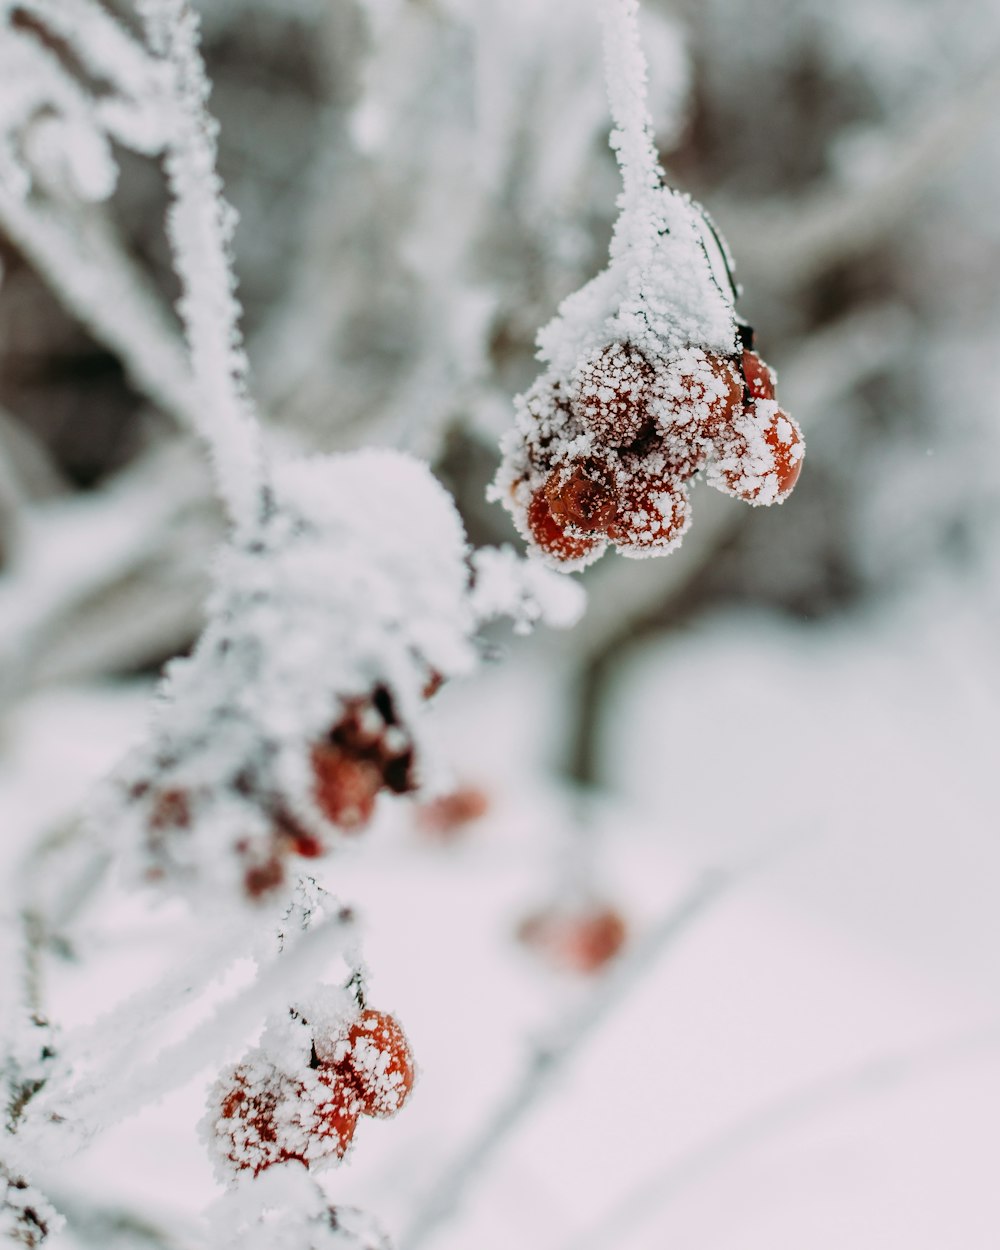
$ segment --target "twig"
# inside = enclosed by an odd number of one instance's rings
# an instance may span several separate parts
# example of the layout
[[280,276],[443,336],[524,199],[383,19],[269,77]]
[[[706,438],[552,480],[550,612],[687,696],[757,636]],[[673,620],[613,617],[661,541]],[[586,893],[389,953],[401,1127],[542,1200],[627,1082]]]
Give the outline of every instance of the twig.
[[[28,687],[53,634],[92,594],[130,573],[160,545],[179,513],[201,495],[203,487],[171,461],[177,449],[161,449],[130,467],[99,495],[56,502],[22,512],[19,544],[15,558],[0,580],[0,617],[5,623],[0,645],[0,693],[8,699]],[[87,560],[80,561],[79,552],[87,552]]]
[[152,48],[172,70],[172,134],[167,144],[165,166],[173,200],[168,216],[168,236],[183,294],[178,307],[184,326],[198,397],[197,428],[210,450],[217,487],[235,526],[245,531],[255,529],[267,511],[266,468],[261,428],[247,391],[248,366],[240,329],[241,306],[235,295],[236,280],[232,271],[230,245],[236,217],[223,197],[217,168],[216,124],[204,107],[210,88],[198,46],[198,19],[186,0],[139,0],[139,9]]
[[601,11],[606,83],[610,110],[615,126],[610,142],[615,151],[623,178],[623,201],[634,205],[660,185],[660,168],[653,137],[652,122],[647,100],[648,67],[638,32],[638,0],[602,0]]
[[1000,1043],[1000,1024],[995,1023],[917,1047],[881,1053],[772,1097],[727,1124],[673,1162],[650,1174],[626,1193],[581,1236],[566,1243],[562,1250],[598,1250],[621,1245],[625,1231],[640,1226],[686,1188],[790,1129],[808,1123],[853,1102],[888,1092],[894,1087],[914,1081],[967,1054]]
[[[123,1053],[114,1054],[70,1091],[51,1082],[28,1116],[22,1135],[32,1153],[37,1150],[44,1161],[47,1145],[68,1152],[84,1147],[115,1124],[188,1079],[206,1065],[206,1056],[236,1047],[270,1010],[285,1006],[299,994],[314,985],[331,959],[331,937],[354,923],[339,912],[319,922],[295,944],[261,971],[252,983],[216,1006],[208,1018],[177,1042],[162,1049],[149,1060],[123,1071]],[[66,1133],[61,1143],[53,1142],[46,1118],[54,1114],[71,1122],[77,1131]]]

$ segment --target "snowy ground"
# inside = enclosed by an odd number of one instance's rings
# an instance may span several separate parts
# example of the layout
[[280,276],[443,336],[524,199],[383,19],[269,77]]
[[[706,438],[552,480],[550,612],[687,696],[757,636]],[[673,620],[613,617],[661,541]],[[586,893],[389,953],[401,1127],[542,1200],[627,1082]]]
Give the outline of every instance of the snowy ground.
[[[704,864],[766,860],[670,944],[472,1181],[460,1210],[427,1241],[443,1250],[588,1250],[675,1246],[701,1250],[843,1250],[845,1244],[891,1250],[996,1250],[1000,1231],[995,1162],[1000,1146],[1000,1004],[997,1000],[1000,864],[993,765],[1000,680],[986,599],[951,583],[872,618],[820,629],[734,615],[634,658],[617,689],[606,754],[622,792],[593,816],[595,852],[606,891],[623,906],[640,936],[691,888]],[[433,1184],[458,1159],[540,1043],[600,988],[543,970],[509,937],[518,919],[552,890],[571,843],[573,802],[539,772],[558,722],[560,667],[531,649],[442,700],[442,722],[460,774],[494,793],[493,812],[457,847],[427,847],[397,812],[328,875],[328,884],[364,914],[373,1000],[404,1019],[423,1072],[410,1106],[396,1121],[364,1123],[347,1166],[326,1175],[334,1198],[371,1208],[398,1237]],[[86,691],[37,699],[10,729],[0,795],[0,825],[15,831],[68,809],[88,778],[111,761],[142,721],[141,691]],[[111,1132],[80,1161],[65,1165],[63,1184],[193,1213],[216,1192],[194,1129],[210,1072]],[[183,926],[169,910],[150,919],[121,918],[124,947],[53,983],[68,1017],[83,1018],[172,950]]]

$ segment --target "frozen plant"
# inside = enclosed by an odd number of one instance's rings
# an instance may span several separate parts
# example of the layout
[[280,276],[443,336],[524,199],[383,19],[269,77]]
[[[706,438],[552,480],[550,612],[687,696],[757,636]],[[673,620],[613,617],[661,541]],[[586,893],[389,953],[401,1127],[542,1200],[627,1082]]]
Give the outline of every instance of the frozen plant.
[[800,427],[776,405],[773,374],[754,351],[752,329],[738,320],[727,247],[704,212],[690,198],[668,186],[656,154],[645,97],[646,67],[636,28],[637,0],[604,0],[606,67],[614,129],[611,139],[622,172],[623,186],[607,269],[563,302],[555,319],[538,333],[539,355],[549,368],[517,402],[517,421],[504,442],[504,458],[492,488],[534,550],[563,568],[579,568],[598,558],[611,543],[624,556],[664,555],[677,548],[692,519],[687,482],[703,470],[710,485],[759,506],[784,501],[798,479],[804,448]]
[[[196,955],[74,1037],[49,1029],[33,975],[4,1056],[8,1101],[1,1230],[24,1245],[40,1244],[61,1217],[42,1192],[59,1159],[243,1044],[212,1086],[201,1132],[221,1179],[233,1189],[194,1240],[254,1248],[380,1246],[383,1238],[357,1211],[327,1203],[313,1173],[346,1158],[361,1118],[391,1118],[408,1100],[417,1068],[401,1022],[367,1002],[367,973],[351,914],[302,871],[335,852],[370,823],[379,794],[432,793],[439,777],[426,709],[440,685],[473,672],[485,622],[572,624],[582,605],[577,587],[507,549],[471,551],[455,504],[424,462],[394,449],[311,456],[276,450],[251,396],[230,252],[235,217],[222,195],[196,14],[186,0],[135,0],[139,34],[130,33],[94,0],[30,0],[2,6],[4,87],[0,89],[0,209],[55,271],[51,210],[107,200],[115,189],[114,143],[162,159],[171,200],[166,225],[186,349],[183,379],[168,382],[171,333],[147,318],[129,348],[136,372],[156,377],[206,446],[229,529],[212,562],[205,624],[191,654],[170,663],[160,684],[146,736],[95,796],[75,836],[86,853],[81,885],[50,879],[25,924],[22,954],[31,967],[71,926],[102,870],[114,862],[126,888],[148,887],[181,903],[197,936]],[[566,568],[586,564],[611,542],[627,555],[670,551],[689,522],[685,481],[706,466],[711,482],[758,505],[782,500],[793,486],[803,449],[798,427],[776,407],[772,378],[736,317],[724,248],[700,210],[663,183],[648,126],[633,0],[608,0],[605,15],[608,80],[624,189],[608,270],[567,301],[539,341],[550,369],[521,401],[496,488],[537,552]],[[535,924],[526,935],[567,965],[591,971],[612,959],[626,937],[621,916],[601,911]],[[159,1031],[251,945],[255,976],[178,1039],[161,1045]],[[68,302],[88,306],[105,333],[126,333],[94,296],[94,270],[82,265],[67,272]],[[69,912],[45,908],[64,883]],[[210,1229],[224,1211],[225,1235]]]

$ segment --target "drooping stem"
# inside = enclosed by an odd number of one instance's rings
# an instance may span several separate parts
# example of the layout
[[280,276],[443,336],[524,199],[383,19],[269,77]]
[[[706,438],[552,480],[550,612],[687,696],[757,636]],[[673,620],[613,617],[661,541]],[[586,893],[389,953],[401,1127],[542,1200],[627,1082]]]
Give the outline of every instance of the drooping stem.
[[623,187],[620,205],[623,210],[616,230],[616,236],[641,226],[648,216],[642,209],[649,197],[661,184],[661,170],[655,146],[647,98],[648,69],[638,32],[638,0],[602,0],[601,8],[606,86],[614,127],[610,139],[622,173]]

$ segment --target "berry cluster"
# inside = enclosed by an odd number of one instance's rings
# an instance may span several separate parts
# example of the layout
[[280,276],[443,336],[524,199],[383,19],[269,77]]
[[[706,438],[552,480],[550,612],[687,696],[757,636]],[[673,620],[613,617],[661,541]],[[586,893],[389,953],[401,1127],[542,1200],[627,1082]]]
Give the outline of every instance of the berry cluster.
[[692,516],[687,482],[702,470],[712,486],[757,506],[784,501],[799,475],[804,448],[800,428],[775,403],[774,374],[748,346],[729,356],[691,346],[664,358],[652,358],[631,342],[615,341],[587,355],[564,381],[545,376],[525,395],[518,417],[518,442],[497,483],[508,487],[504,499],[525,538],[554,562],[581,566],[598,557],[610,542],[624,556],[642,556],[668,553],[679,544]]
[[[255,900],[269,895],[284,883],[289,857],[316,858],[327,852],[331,824],[346,834],[356,832],[370,822],[379,792],[406,794],[418,789],[417,758],[413,737],[401,719],[389,686],[379,682],[368,695],[343,698],[339,718],[327,733],[307,747],[307,795],[296,794],[277,744],[244,736],[248,750],[233,756],[226,782],[209,787],[198,777],[203,744],[183,758],[159,757],[154,781],[147,775],[125,781],[127,802],[139,816],[145,843],[155,866],[146,870],[150,880],[161,876],[191,844],[191,832],[224,809],[233,828],[232,847],[239,865],[244,895]],[[441,679],[433,672],[423,693],[428,699],[439,686]]]
[[371,819],[378,793],[384,789],[396,794],[410,793],[416,789],[413,741],[398,717],[391,693],[384,684],[379,684],[369,697],[347,700],[341,718],[323,741],[313,746],[311,755],[315,802],[327,820],[347,831],[363,828]]
[[415,1073],[412,1054],[402,1028],[391,1015],[366,1009],[340,1035],[313,1039],[311,1063],[294,1076],[278,1069],[262,1051],[254,1052],[216,1087],[210,1137],[214,1150],[230,1171],[259,1173],[272,1165],[296,1159],[305,1166],[332,1158],[342,1159],[350,1146],[360,1115],[382,1118],[394,1115],[404,1104],[412,1088]]

